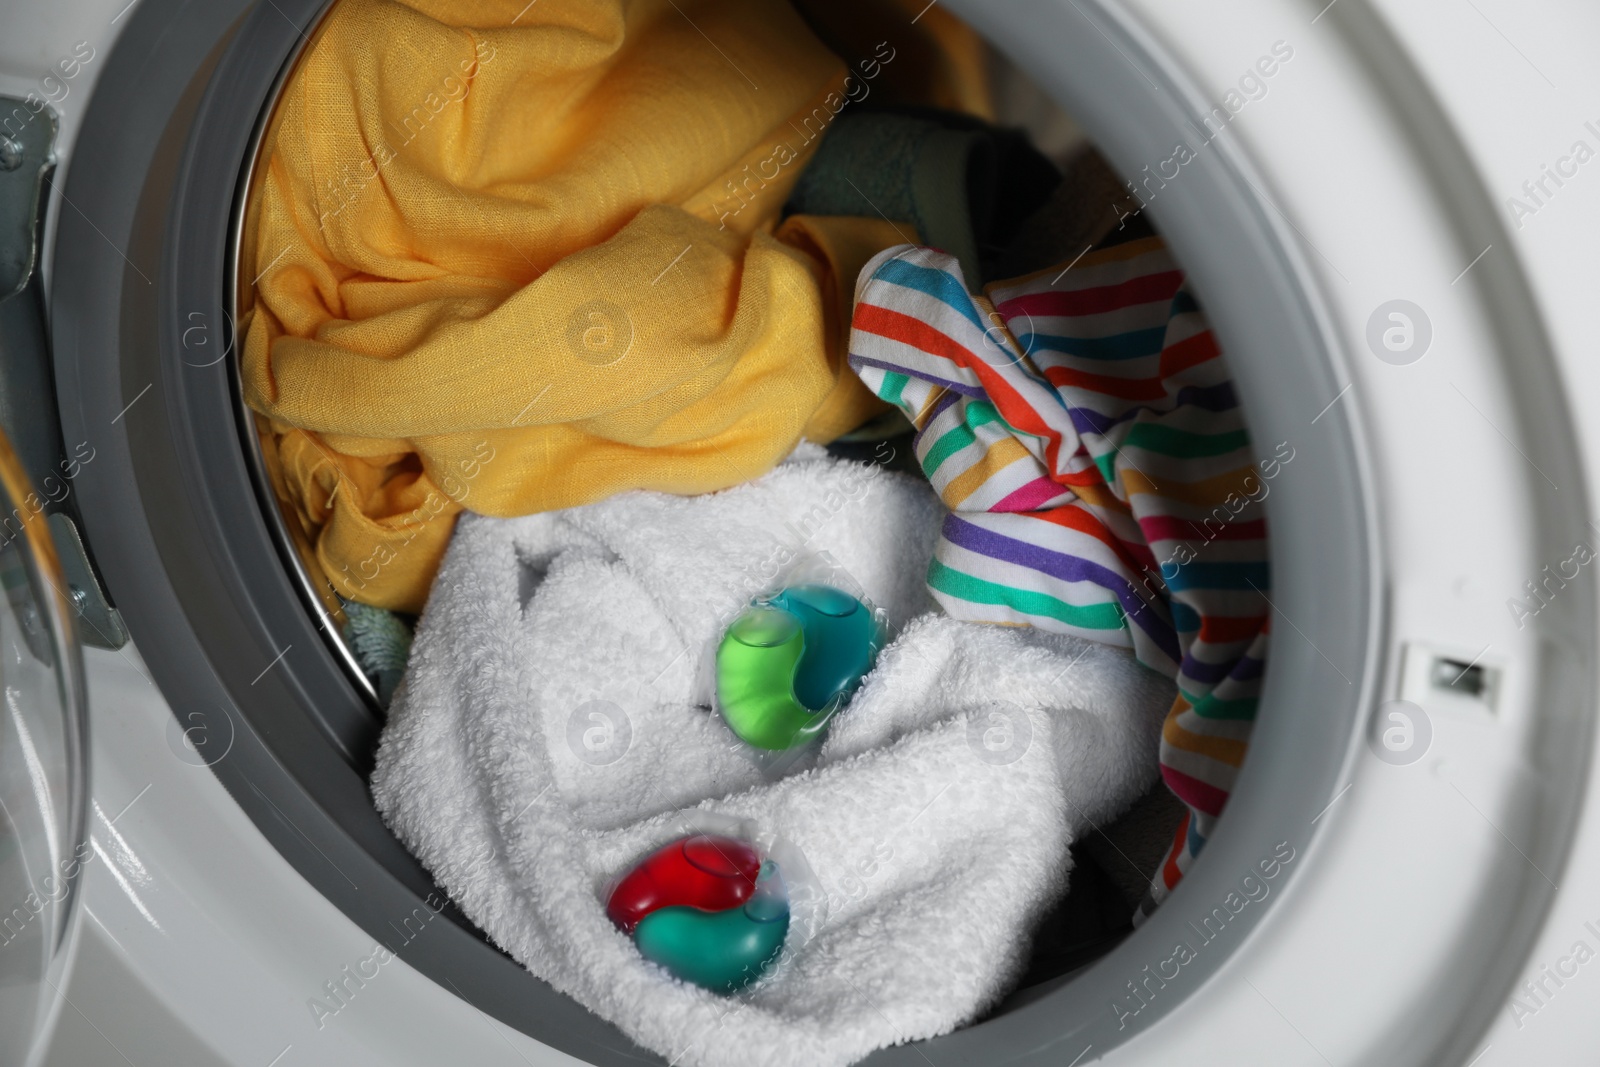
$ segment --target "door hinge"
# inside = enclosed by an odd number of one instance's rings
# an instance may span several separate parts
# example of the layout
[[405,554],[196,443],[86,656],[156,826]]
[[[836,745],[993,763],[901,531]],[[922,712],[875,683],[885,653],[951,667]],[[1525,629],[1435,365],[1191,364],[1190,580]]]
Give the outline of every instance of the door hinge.
[[46,323],[42,281],[38,269],[47,196],[55,163],[56,114],[46,105],[0,95],[0,423],[27,471],[35,494],[30,500],[12,502],[22,522],[45,515],[69,586],[64,592],[77,617],[79,636],[84,643],[103,648],[118,649],[129,640],[126,628],[110,601],[81,534],[71,483],[81,468],[81,456],[68,457],[62,437]]

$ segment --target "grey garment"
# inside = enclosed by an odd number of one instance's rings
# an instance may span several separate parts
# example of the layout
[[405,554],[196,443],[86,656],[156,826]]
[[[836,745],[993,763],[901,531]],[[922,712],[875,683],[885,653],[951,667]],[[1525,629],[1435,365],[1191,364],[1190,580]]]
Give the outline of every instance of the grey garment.
[[893,111],[849,110],[833,123],[791,195],[786,209],[793,214],[876,217],[912,224],[917,232],[904,237],[952,254],[960,262],[967,287],[975,292],[992,273],[989,262],[1014,239],[1021,224],[1061,180],[1056,166],[1035,150],[1022,131],[996,128],[972,116],[932,109],[905,108]]
[[1103,825],[1079,841],[1078,847],[1099,866],[1132,909],[1143,901],[1157,872],[1173,844],[1176,832],[1186,813],[1184,805],[1161,781],[1157,782],[1118,819]]
[[993,146],[980,131],[942,128],[937,122],[889,112],[860,112],[844,115],[833,126],[790,197],[789,207],[794,214],[874,216],[913,224],[918,232],[907,236],[955,255],[972,284],[981,276],[974,213],[986,207],[996,178]]
[[993,273],[996,278],[1012,278],[1070,262],[1111,235],[1130,214],[1136,214],[1139,206],[1108,162],[1093,147],[1082,146],[1064,163],[1062,180],[1045,203],[1030,216],[994,264]]

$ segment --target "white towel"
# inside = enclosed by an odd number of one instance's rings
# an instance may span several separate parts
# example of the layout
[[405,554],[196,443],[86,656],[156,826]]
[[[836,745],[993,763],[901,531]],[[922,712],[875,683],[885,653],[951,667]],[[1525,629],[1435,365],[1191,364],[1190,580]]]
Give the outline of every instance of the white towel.
[[[690,1067],[843,1067],[879,1047],[939,1035],[973,1021],[1009,991],[1028,961],[1032,925],[1066,890],[1071,840],[1133,802],[1156,776],[1158,732],[1172,695],[1170,684],[1120,650],[1048,633],[951,621],[934,610],[923,583],[942,509],[923,480],[832,459],[809,447],[757,482],[693,499],[639,491],[573,510],[505,521],[463,516],[430,598],[383,736],[372,788],[383,816],[476,924],[529,969],[670,1061]],[[894,636],[850,705],[833,722],[812,769],[769,783],[709,710],[707,659],[724,622],[798,544],[831,554],[887,613]],[[679,982],[645,960],[604,915],[605,884],[651,850],[685,832],[687,809],[748,820],[799,850],[814,874],[812,904],[800,910],[776,971],[731,999]]]

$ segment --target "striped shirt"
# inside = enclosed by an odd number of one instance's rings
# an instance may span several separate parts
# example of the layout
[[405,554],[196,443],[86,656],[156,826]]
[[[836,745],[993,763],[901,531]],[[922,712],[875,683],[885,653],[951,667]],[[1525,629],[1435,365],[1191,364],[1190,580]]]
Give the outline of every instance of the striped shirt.
[[927,578],[933,595],[953,618],[1007,625],[1029,625],[1129,647],[1142,662],[1176,679],[1179,693],[1162,733],[1163,778],[1191,811],[1153,887],[1149,908],[1177,883],[1219,816],[1246,752],[1266,651],[1269,589],[1265,524],[1255,503],[1267,494],[1219,347],[1162,239],[1151,236],[1093,250],[1069,266],[987,286],[986,295],[969,294],[954,257],[910,245],[888,250],[867,264],[858,281],[849,361],[869,388],[904,411],[916,427],[914,453],[949,509]]

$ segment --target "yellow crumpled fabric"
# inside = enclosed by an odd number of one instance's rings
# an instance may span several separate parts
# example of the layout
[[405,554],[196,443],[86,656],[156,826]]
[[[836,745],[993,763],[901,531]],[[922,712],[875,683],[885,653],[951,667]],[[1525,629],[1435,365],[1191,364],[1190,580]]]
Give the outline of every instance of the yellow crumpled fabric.
[[850,295],[861,264],[907,232],[883,219],[777,219],[794,181],[855,82],[783,0],[346,0],[329,15],[285,90],[265,140],[247,215],[241,274],[256,275],[240,364],[247,403],[264,416],[268,473],[331,587],[345,597],[396,610],[419,611],[460,509],[506,517],[578,505],[635,487],[694,494],[746,482],[773,466],[804,436],[825,442],[882,410],[843,363]]

